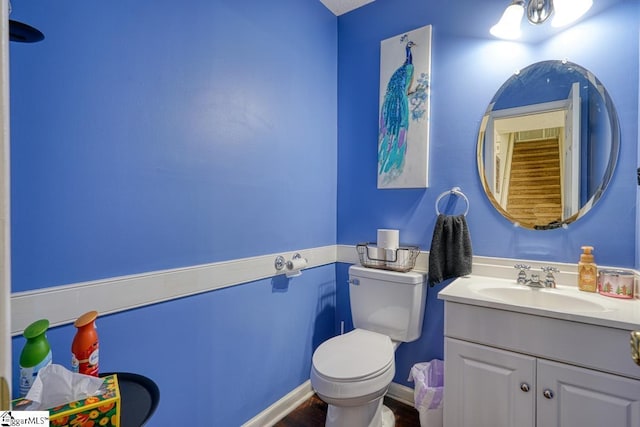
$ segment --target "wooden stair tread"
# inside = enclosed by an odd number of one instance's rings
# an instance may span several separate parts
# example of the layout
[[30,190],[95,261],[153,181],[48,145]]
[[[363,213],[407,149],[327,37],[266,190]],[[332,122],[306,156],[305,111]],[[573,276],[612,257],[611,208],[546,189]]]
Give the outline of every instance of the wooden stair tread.
[[533,142],[519,142],[514,145],[511,162],[511,173],[509,181],[509,193],[507,197],[507,209],[515,220],[524,224],[539,225],[550,223],[561,219],[562,213],[561,185],[560,176],[561,169],[559,148],[557,140],[546,140]]

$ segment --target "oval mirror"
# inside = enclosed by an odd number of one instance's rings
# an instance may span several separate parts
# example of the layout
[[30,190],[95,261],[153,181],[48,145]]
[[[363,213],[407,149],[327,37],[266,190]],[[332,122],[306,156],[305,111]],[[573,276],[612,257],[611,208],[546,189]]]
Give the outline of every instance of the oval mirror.
[[581,217],[597,203],[610,181],[616,164],[619,148],[619,125],[615,108],[604,86],[591,72],[574,63],[552,60],[535,63],[516,73],[503,84],[492,99],[482,119],[478,136],[477,151],[478,170],[486,194],[493,205],[500,213],[515,224],[524,228],[545,230],[565,226]]

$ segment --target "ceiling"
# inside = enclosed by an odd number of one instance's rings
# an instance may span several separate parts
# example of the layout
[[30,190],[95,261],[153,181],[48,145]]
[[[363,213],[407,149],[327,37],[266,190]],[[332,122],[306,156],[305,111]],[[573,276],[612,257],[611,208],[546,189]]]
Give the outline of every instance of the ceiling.
[[[433,20],[439,23],[439,31],[454,34],[465,37],[476,37],[497,40],[489,34],[489,28],[499,20],[506,7],[510,4],[511,0],[450,0],[446,6],[447,1],[441,1],[442,6],[429,12]],[[530,25],[525,18],[521,24],[522,36],[518,41],[522,43],[535,43],[547,40],[568,28],[553,28],[549,22],[541,25]],[[344,14],[367,4],[371,3],[376,0],[319,0],[337,16]],[[631,0],[593,0],[593,7],[578,22],[586,21],[616,4]],[[459,19],[466,14],[470,19]],[[436,4],[439,0],[433,0]],[[386,0],[392,2],[396,0]]]
[[323,4],[337,16],[341,15],[364,5],[372,2],[375,0],[320,0]]

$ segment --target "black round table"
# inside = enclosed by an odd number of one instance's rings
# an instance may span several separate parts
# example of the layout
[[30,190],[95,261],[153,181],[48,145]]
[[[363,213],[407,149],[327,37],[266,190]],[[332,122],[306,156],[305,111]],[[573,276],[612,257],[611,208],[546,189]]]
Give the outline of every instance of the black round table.
[[150,379],[142,375],[124,372],[111,372],[109,373],[100,373],[100,377],[116,374],[118,382],[119,388],[121,408],[120,415],[120,427],[142,427],[154,413],[159,401],[159,389],[155,383]]

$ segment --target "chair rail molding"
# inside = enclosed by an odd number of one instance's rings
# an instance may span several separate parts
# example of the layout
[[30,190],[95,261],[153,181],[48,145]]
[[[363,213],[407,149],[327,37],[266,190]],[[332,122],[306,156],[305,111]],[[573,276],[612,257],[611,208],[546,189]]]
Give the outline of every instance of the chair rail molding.
[[[33,320],[33,313],[38,313],[39,317],[49,319],[51,327],[72,323],[78,316],[76,307],[90,305],[102,315],[128,310],[227,287],[239,285],[283,274],[275,268],[274,261],[278,254],[289,260],[296,252],[308,260],[307,269],[335,263],[359,264],[356,245],[338,244],[218,262],[181,268],[149,272],[21,292],[11,293],[11,336],[20,335]],[[536,269],[549,265],[561,270],[556,276],[559,283],[572,285],[577,283],[577,264],[559,263],[480,256],[473,256],[473,274],[501,278],[516,278],[514,264],[525,263]],[[428,272],[428,251],[421,251],[416,262],[415,271]]]
[[13,336],[20,335],[33,320],[33,313],[38,313],[39,318],[48,318],[52,327],[72,323],[78,317],[77,308],[89,305],[102,315],[123,311],[250,282],[275,276],[282,273],[275,270],[274,261],[277,255],[282,255],[289,260],[296,252],[309,260],[306,269],[336,263],[336,245],[311,248],[187,267],[130,275],[14,293],[11,294],[11,332]]

